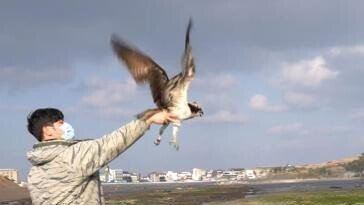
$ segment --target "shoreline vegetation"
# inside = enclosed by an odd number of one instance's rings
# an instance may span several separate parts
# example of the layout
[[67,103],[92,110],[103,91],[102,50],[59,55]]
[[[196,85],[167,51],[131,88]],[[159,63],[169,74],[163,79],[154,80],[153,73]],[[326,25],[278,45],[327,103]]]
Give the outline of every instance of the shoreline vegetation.
[[[262,169],[259,170],[268,173],[265,177],[259,178],[252,180],[244,180],[240,181],[227,178],[220,181],[192,182],[180,182],[140,183],[113,183],[103,184],[104,196],[106,200],[106,204],[115,204],[128,205],[145,204],[152,205],[154,204],[165,205],[169,204],[180,205],[219,204],[224,205],[253,205],[257,204],[274,205],[286,204],[293,205],[300,204],[311,205],[324,205],[347,204],[364,205],[364,184],[362,172],[364,174],[364,154],[342,160],[329,161],[325,163],[314,164],[302,166],[285,166]],[[21,187],[4,177],[0,177],[0,204],[30,204],[30,199],[28,190]],[[320,188],[313,190],[298,190],[289,188],[290,186],[308,183],[312,184],[317,183],[327,183],[331,183],[329,190]],[[259,189],[264,186],[267,193],[256,193],[254,187]],[[276,193],[271,193],[272,189],[277,186],[281,189]],[[350,184],[351,188],[342,188],[340,184]]]
[[364,188],[359,188],[361,189],[347,190],[323,191],[315,191],[293,192],[286,192],[270,194],[260,196],[253,198],[233,200],[231,201],[217,202],[205,203],[205,205],[350,205],[364,205]]
[[[264,183],[262,182],[252,184],[219,184],[203,186],[183,187],[176,187],[168,189],[161,187],[150,190],[146,189],[135,193],[128,193],[124,195],[105,196],[107,205],[147,205],[171,205],[227,205],[296,205],[342,205],[347,204],[364,205],[364,193],[363,182],[360,178],[350,180],[339,179],[331,180],[326,179],[322,180],[288,180]],[[325,184],[326,188],[322,187],[318,188],[298,190],[292,188],[295,183],[302,184],[306,182],[311,183],[300,187],[310,187],[314,183],[329,183],[330,185]],[[341,181],[350,183],[353,186],[349,188],[343,188],[347,185],[341,184]],[[280,186],[279,190],[274,190],[269,185]],[[262,190],[260,185],[267,185],[269,186]]]
[[[105,199],[107,205],[141,205],[145,204],[152,205],[203,205],[265,205],[312,205],[339,205],[347,204],[364,205],[364,182],[361,178],[347,179],[329,179],[316,179],[272,180],[247,183],[231,184],[185,183],[151,183],[145,186],[134,184],[107,184],[103,186]],[[311,183],[320,183],[333,182],[334,185],[328,189],[308,190],[294,190],[280,191],[273,193],[257,193],[255,188],[252,187],[264,185],[279,185],[282,187],[290,187],[292,184]],[[5,200],[9,195],[0,200],[0,204],[31,204],[29,198]],[[344,189],[338,185],[342,181],[360,185],[352,188]],[[29,197],[27,190],[23,188],[10,193]],[[126,189],[126,187],[134,186],[139,188],[135,189]]]
[[345,205],[364,205],[364,188],[360,187],[351,189],[342,189],[339,187],[333,187],[330,189],[302,191],[291,191],[291,190],[272,193],[254,194],[254,190],[248,186],[240,184],[240,185],[234,184],[236,185],[218,185],[207,187],[184,188],[169,190],[154,190],[150,192],[141,192],[122,196],[106,197],[106,204],[111,205],[187,205]]

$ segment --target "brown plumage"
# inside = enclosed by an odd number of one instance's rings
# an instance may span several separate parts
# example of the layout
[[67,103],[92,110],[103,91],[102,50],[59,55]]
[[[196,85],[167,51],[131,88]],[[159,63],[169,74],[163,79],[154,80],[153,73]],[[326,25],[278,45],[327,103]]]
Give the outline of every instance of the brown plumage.
[[[119,37],[115,35],[112,36],[111,41],[112,48],[117,56],[126,66],[128,70],[138,84],[150,83],[149,84],[154,102],[157,105],[158,109],[166,109],[172,113],[181,121],[196,117],[197,116],[202,116],[203,112],[201,108],[195,102],[189,103],[187,99],[188,90],[190,83],[193,79],[195,74],[195,66],[189,39],[189,34],[192,26],[192,22],[190,19],[187,29],[185,41],[185,48],[182,59],[182,71],[170,79],[164,69],[151,58],[133,46],[127,43]],[[178,123],[173,123],[173,137],[172,141],[176,148],[178,148],[177,137],[178,127],[182,124]],[[142,115],[148,114],[148,112],[156,112],[155,108],[142,113]],[[166,127],[167,126],[162,126],[158,140]]]
[[120,38],[115,35],[113,35],[111,39],[111,44],[114,51],[119,59],[124,63],[134,79],[138,84],[143,84],[149,82],[154,102],[156,103],[158,107],[161,107],[161,99],[162,95],[161,91],[163,91],[166,84],[169,80],[167,75],[165,71],[158,64],[154,62],[151,58],[144,54],[136,48],[128,44]]

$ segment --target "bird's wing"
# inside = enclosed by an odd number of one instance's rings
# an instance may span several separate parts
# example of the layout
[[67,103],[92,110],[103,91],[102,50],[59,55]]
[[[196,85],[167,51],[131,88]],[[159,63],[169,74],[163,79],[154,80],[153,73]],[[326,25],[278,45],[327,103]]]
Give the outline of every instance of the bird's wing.
[[149,82],[150,87],[154,101],[159,107],[163,106],[162,99],[164,88],[166,84],[169,80],[167,74],[163,68],[162,68],[156,63],[148,56],[144,54],[136,48],[128,44],[116,35],[111,36],[111,43],[113,50],[119,59],[124,63],[136,82],[136,83],[141,84]]
[[189,37],[192,26],[192,19],[190,19],[188,24],[186,33],[185,42],[185,48],[184,53],[182,57],[182,74],[183,78],[188,78],[186,79],[192,80],[194,76],[195,72],[195,68],[194,59],[192,55],[192,46],[191,48]]
[[169,95],[169,104],[176,106],[176,104],[187,104],[187,98],[188,90],[190,83],[193,79],[195,74],[195,68],[194,59],[192,55],[192,48],[190,44],[190,41],[189,36],[192,26],[192,21],[190,18],[187,28],[185,42],[185,49],[182,58],[182,71],[169,80],[169,81],[166,87],[166,91]]

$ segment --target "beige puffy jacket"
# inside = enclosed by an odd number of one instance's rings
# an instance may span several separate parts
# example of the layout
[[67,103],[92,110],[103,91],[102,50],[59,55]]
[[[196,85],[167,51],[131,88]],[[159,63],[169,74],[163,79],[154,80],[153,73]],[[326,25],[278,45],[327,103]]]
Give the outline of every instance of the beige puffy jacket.
[[57,140],[37,143],[33,146],[33,150],[27,153],[28,159],[32,164],[28,177],[28,187],[32,199],[32,203],[36,205],[44,204],[48,205],[63,204],[85,204],[89,205],[100,204],[104,204],[98,170],[115,158],[128,148],[142,136],[149,127],[143,120],[135,120],[122,127],[98,139],[83,141],[73,141]]

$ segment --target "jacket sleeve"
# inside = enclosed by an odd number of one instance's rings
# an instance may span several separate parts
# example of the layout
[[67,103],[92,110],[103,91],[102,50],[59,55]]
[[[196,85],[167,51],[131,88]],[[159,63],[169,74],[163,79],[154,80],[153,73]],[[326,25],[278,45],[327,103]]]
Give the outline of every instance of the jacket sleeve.
[[107,164],[127,149],[139,139],[145,132],[149,127],[145,121],[141,120],[134,120],[124,126],[123,126],[109,134],[105,135],[98,139],[80,142],[70,147],[70,158],[72,165],[79,173],[83,177],[87,177],[91,175]]

